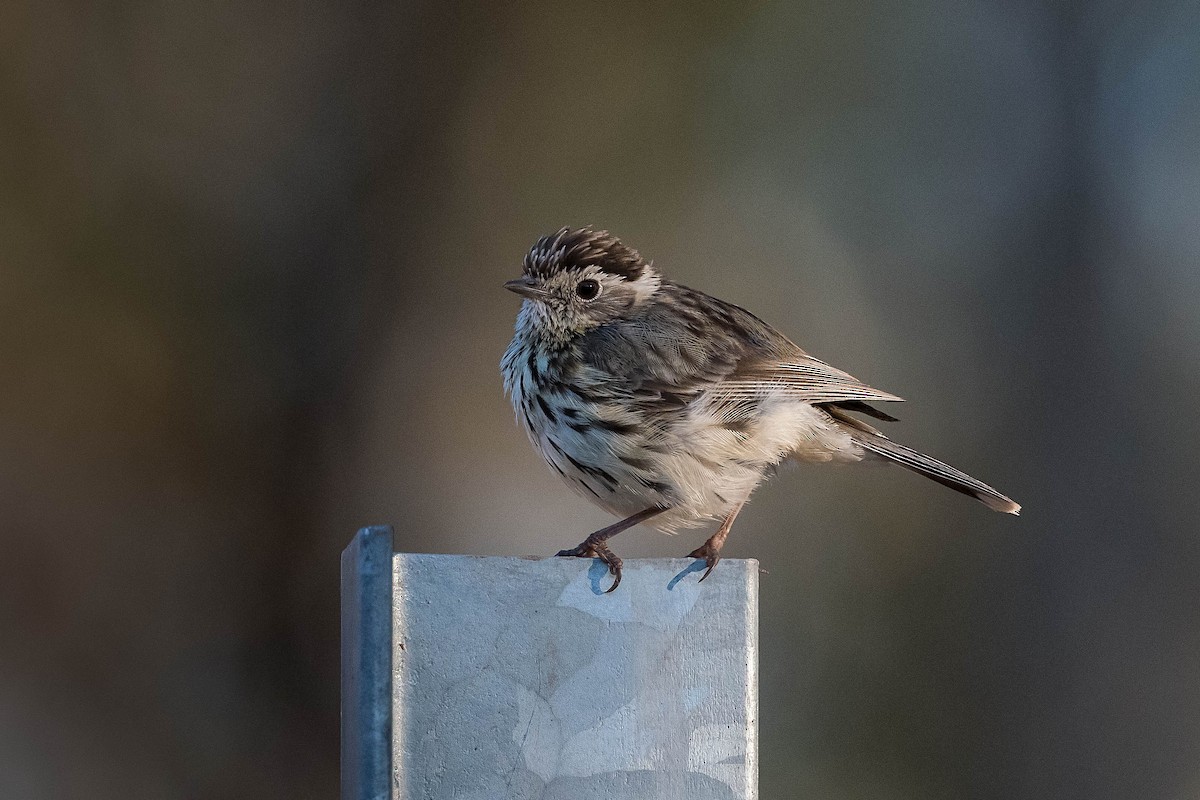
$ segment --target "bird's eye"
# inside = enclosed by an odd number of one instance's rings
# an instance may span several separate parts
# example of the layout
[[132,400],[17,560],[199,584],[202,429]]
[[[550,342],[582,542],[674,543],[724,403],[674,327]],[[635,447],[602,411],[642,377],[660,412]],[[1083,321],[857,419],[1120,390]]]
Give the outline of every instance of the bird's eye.
[[579,282],[576,287],[576,292],[579,297],[585,301],[589,301],[595,298],[600,294],[601,286],[599,282],[593,279],[586,279]]

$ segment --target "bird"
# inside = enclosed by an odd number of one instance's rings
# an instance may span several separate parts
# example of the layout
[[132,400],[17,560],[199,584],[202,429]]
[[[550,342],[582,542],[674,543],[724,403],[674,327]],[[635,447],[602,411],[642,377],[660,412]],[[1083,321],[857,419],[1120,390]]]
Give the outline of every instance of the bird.
[[897,421],[872,404],[901,402],[901,397],[870,386],[805,352],[781,333],[746,309],[670,280],[640,254],[607,231],[588,227],[562,229],[537,239],[523,259],[521,276],[503,285],[523,298],[512,339],[499,363],[504,387],[520,424],[544,460],[573,490],[619,519],[556,556],[600,559],[614,579],[607,593],[620,586],[623,562],[610,548],[611,537],[642,522],[667,534],[719,521],[716,531],[688,557],[704,560],[704,581],[716,566],[734,521],[754,490],[785,462],[818,463],[891,462],[973,498],[994,510],[1017,515],[1021,506],[999,491],[942,461],[889,439],[873,422]]

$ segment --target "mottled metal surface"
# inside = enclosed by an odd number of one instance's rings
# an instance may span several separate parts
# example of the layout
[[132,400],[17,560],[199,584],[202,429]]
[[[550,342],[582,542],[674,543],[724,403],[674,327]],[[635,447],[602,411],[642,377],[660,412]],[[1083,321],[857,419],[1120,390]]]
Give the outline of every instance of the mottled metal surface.
[[393,795],[404,800],[487,799],[746,800],[757,797],[757,561],[724,560],[702,585],[691,560],[626,560],[624,580],[615,594],[601,594],[611,580],[599,565],[576,559],[531,559],[398,554],[394,556]]
[[389,796],[392,748],[391,709],[392,631],[392,530],[388,526],[361,529],[342,554],[341,565],[341,794],[342,800],[386,800]]

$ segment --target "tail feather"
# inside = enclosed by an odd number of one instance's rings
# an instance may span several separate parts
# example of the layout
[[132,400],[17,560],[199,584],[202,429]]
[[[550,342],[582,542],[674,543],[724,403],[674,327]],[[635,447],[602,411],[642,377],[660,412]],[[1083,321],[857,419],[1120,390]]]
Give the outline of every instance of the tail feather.
[[1006,496],[984,483],[945,463],[879,435],[861,431],[854,431],[853,438],[864,449],[959,492],[972,497],[994,510],[1015,515],[1019,514],[1021,506]]

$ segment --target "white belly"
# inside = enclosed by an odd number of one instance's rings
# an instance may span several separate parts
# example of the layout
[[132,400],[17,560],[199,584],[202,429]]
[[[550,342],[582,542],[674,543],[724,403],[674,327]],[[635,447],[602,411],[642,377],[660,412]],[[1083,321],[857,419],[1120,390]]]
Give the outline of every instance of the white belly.
[[761,397],[754,414],[733,422],[722,417],[722,406],[702,396],[684,408],[651,418],[614,400],[583,411],[570,395],[542,398],[550,413],[518,391],[512,398],[532,440],[551,467],[578,493],[620,518],[658,505],[669,509],[646,524],[669,533],[723,518],[787,457],[806,462],[859,461],[863,452],[827,414],[807,403],[768,395]]

